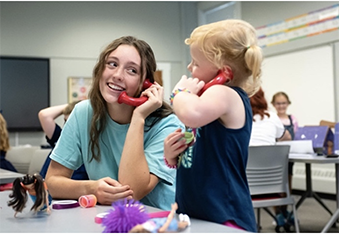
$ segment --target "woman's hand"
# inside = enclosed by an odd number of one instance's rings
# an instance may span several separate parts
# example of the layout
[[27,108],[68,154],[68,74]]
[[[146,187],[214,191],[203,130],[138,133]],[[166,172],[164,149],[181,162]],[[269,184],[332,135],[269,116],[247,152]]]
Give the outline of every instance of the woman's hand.
[[204,81],[199,81],[199,79],[197,78],[187,78],[187,76],[185,75],[183,75],[179,82],[176,84],[173,90],[174,93],[177,89],[182,89],[186,88],[190,93],[195,94],[196,94],[204,87],[205,83]]
[[97,201],[101,204],[110,205],[117,200],[126,198],[128,199],[132,199],[133,192],[128,185],[122,185],[117,181],[111,178],[107,177],[106,177],[96,181],[94,191],[97,191],[93,194],[97,197]]
[[142,92],[141,96],[147,96],[148,100],[144,103],[136,108],[133,113],[138,113],[142,115],[143,118],[145,118],[151,114],[153,112],[162,106],[163,100],[164,91],[162,86],[160,86],[157,82],[153,82],[155,83],[150,87],[144,91]]
[[181,152],[182,153],[187,148],[186,139],[184,139],[185,134],[183,133],[181,127],[174,132],[170,134],[165,138],[164,143],[164,155],[168,163],[172,166],[177,165],[178,160],[177,158]]

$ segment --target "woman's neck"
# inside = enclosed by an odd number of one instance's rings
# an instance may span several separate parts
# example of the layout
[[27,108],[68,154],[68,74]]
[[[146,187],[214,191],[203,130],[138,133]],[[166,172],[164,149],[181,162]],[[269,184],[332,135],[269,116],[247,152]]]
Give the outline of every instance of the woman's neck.
[[281,118],[286,119],[284,118],[288,118],[288,114],[286,113],[278,113],[278,117]]
[[134,110],[134,107],[126,104],[115,104],[113,105],[108,105],[108,113],[111,119],[120,124],[127,124],[131,122],[132,115]]

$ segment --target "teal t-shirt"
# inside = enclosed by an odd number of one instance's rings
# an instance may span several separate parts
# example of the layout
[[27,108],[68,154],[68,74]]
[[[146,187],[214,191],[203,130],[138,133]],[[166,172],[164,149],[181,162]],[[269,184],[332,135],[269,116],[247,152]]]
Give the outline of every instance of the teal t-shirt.
[[[101,152],[101,159],[99,162],[95,160],[89,161],[92,155],[89,146],[89,139],[90,125],[93,113],[92,107],[88,99],[77,104],[72,112],[65,125],[53,152],[51,153],[50,158],[70,169],[77,170],[83,163],[90,180],[97,180],[106,177],[110,177],[118,181],[118,173],[121,156],[129,124],[119,124],[115,122],[107,115],[107,124],[100,136],[99,141],[99,145]],[[158,177],[160,181],[152,191],[140,201],[144,204],[152,206],[166,210],[171,210],[171,205],[175,200],[175,183],[176,171],[167,167],[163,159],[164,140],[168,135],[180,127],[184,130],[184,126],[177,117],[173,114],[162,119],[157,123],[148,131],[144,133],[144,149],[150,172]]]

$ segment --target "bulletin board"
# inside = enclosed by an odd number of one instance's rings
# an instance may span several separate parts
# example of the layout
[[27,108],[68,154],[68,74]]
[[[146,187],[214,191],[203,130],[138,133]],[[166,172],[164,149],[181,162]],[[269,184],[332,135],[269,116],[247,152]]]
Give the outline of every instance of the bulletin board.
[[[320,120],[324,119],[330,121],[335,121],[334,86],[333,49],[331,45],[327,45],[317,47],[269,57],[264,59],[262,69],[262,86],[269,104],[274,94],[279,91],[283,91],[287,93],[292,103],[288,108],[288,113],[296,116],[300,126],[309,125],[319,125]],[[270,103],[270,109],[275,110]]]
[[70,103],[76,101],[83,100],[88,98],[88,94],[91,87],[92,82],[92,78],[88,77],[68,77],[68,103]]

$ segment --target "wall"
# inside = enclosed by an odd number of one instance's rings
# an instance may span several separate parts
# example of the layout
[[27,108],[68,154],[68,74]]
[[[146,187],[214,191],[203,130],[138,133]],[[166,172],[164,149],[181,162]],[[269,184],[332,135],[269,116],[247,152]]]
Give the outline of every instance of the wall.
[[[278,45],[267,47],[263,49],[265,60],[262,68],[263,72],[262,80],[267,100],[270,101],[274,93],[278,91],[284,91],[291,97],[292,104],[287,111],[297,116],[301,125],[317,125],[322,119],[330,121],[339,121],[339,88],[338,61],[339,30],[334,31],[296,40]],[[313,2],[241,2],[241,6],[243,19],[250,22],[256,27],[267,25],[329,7],[338,4],[338,1],[317,1]],[[265,17],[257,17],[257,12],[260,10]],[[274,110],[272,105],[269,107]]]
[[[294,113],[300,120],[300,124],[305,125],[317,125],[321,119],[325,119],[339,122],[339,30],[335,31],[297,40],[282,44],[269,47],[263,49],[265,57],[263,68],[263,86],[266,92],[266,96],[269,102],[273,94],[279,90],[287,90],[292,100],[292,104],[289,108],[290,113]],[[329,7],[339,3],[338,1],[286,2],[268,2],[241,2],[242,15],[244,20],[251,22],[256,27],[258,27],[284,20],[314,11]],[[335,187],[335,170],[333,164],[312,164],[312,182],[313,190],[317,192],[336,194]],[[305,164],[301,163],[294,163],[292,189],[305,190]],[[266,17],[258,17],[259,10]]]
[[[60,2],[0,2],[0,17],[1,24],[0,33],[1,37],[0,44],[0,55],[45,57],[50,58],[51,65],[50,69],[51,99],[51,105],[67,103],[67,76],[80,76],[91,77],[93,67],[99,54],[103,48],[115,38],[125,35],[133,35],[146,41],[152,46],[158,63],[162,63],[162,67],[171,67],[170,76],[175,82],[180,79],[181,75],[187,72],[186,66],[188,62],[184,52],[187,48],[183,41],[197,24],[196,3],[184,2]],[[10,145],[22,145],[26,144],[37,145],[46,143],[42,132],[30,133],[23,133],[10,133]],[[172,87],[165,87],[167,95]],[[62,125],[62,121],[60,117],[57,122]]]
[[[136,36],[147,41],[153,48],[158,62],[170,67],[171,85],[175,84],[180,78],[182,74],[188,74],[186,67],[190,59],[188,47],[184,45],[183,41],[197,25],[201,21],[197,16],[206,13],[211,13],[215,7],[231,3],[229,2],[101,2],[63,2],[0,2],[0,55],[27,56],[47,57],[51,59],[51,105],[67,103],[67,76],[91,76],[93,67],[102,48],[115,38],[128,34]],[[241,1],[231,5],[235,13],[230,17],[242,18],[257,27],[276,22],[333,5],[339,1],[285,2],[278,1],[266,2]],[[268,58],[295,51],[316,47],[325,43],[338,44],[339,34],[338,32],[329,33],[300,40],[264,49],[265,58]],[[45,144],[43,133],[10,133],[10,140],[12,145],[30,144],[35,145]],[[338,68],[334,65],[334,87],[339,91]],[[331,102],[337,107],[338,92],[332,91],[335,100]],[[338,45],[334,49],[334,57],[338,57]],[[338,121],[339,112],[338,107],[334,113]],[[336,108],[325,103],[323,108]],[[334,63],[339,60],[334,58]],[[222,17],[227,17],[224,13]]]

